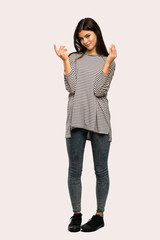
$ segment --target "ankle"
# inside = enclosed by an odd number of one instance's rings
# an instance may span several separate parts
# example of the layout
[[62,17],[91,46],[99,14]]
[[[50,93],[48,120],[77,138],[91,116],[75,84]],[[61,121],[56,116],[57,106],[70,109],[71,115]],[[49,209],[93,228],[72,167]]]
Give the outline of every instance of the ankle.
[[96,212],[96,215],[98,215],[102,217],[104,216],[103,213],[104,212]]

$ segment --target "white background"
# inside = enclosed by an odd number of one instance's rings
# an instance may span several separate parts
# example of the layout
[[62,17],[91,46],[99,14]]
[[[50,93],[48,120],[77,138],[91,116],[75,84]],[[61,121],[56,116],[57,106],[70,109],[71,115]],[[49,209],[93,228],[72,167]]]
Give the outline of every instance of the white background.
[[[130,1],[126,0],[118,1],[63,1],[40,1],[36,0],[16,1],[1,1],[0,8],[1,37],[0,42],[0,134],[0,227],[0,240],[35,240],[66,239],[104,239],[113,240],[117,239],[130,240],[134,239],[156,240],[160,239],[158,228],[160,219],[159,171],[160,163],[159,144],[160,136],[159,91],[160,87],[159,58],[160,50],[159,19],[159,1],[154,0],[150,1]],[[100,27],[108,51],[111,44],[115,44],[117,50],[116,71],[108,95],[113,136],[109,156],[110,187],[104,215],[105,227],[93,233],[70,233],[67,229],[72,211],[67,185],[68,158],[65,140],[65,125],[67,109],[68,93],[64,87],[63,72],[63,62],[54,52],[53,43],[59,48],[61,44],[66,46],[69,53],[75,50],[73,44],[73,34],[78,22],[85,17],[92,17]],[[82,210],[84,223],[96,212],[95,183],[95,176],[93,168],[93,161],[90,142],[86,142],[82,180]]]

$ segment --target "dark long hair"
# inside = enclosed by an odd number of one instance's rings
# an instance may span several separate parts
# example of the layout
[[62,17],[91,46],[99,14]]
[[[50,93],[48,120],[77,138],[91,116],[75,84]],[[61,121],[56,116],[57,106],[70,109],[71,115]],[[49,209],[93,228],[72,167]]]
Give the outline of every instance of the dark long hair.
[[79,58],[76,59],[76,60],[82,57],[83,57],[84,53],[86,52],[86,48],[82,45],[78,35],[78,33],[82,31],[83,30],[88,30],[92,31],[96,34],[97,38],[96,50],[99,55],[108,56],[109,54],[105,45],[100,28],[96,21],[91,18],[84,18],[79,21],[76,27],[73,38],[74,38],[74,46],[76,50],[76,52],[73,52],[69,54],[69,56],[73,53],[82,53]]

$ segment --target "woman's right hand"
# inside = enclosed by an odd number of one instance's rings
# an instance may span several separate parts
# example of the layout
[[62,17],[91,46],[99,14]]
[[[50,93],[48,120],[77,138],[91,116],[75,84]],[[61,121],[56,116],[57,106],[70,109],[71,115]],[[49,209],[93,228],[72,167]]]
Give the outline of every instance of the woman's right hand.
[[59,50],[57,50],[56,46],[54,43],[54,48],[57,55],[58,56],[64,61],[69,60],[69,58],[66,52],[68,50],[64,47],[66,46],[60,46]]

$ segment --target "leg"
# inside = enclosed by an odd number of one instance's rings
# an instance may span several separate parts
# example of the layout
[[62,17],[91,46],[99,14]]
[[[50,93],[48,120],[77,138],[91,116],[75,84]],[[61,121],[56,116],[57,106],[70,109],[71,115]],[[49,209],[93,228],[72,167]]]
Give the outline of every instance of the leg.
[[96,187],[97,207],[97,214],[103,216],[104,208],[105,210],[105,205],[109,189],[109,182],[108,163],[108,157],[110,146],[109,135],[107,134],[101,134],[93,132],[90,132],[91,139],[91,143],[93,156],[94,164],[94,168],[96,176]]
[[81,196],[82,188],[81,181],[81,177],[83,162],[83,158],[86,140],[87,134],[88,131],[84,129],[80,128],[76,128],[71,130],[71,138],[66,138],[66,143],[69,160],[68,177],[68,187],[71,201],[73,210],[73,212],[78,213],[80,213],[81,209]]

